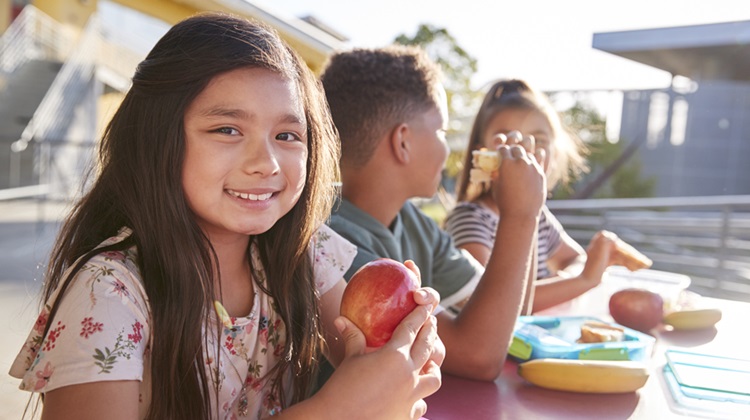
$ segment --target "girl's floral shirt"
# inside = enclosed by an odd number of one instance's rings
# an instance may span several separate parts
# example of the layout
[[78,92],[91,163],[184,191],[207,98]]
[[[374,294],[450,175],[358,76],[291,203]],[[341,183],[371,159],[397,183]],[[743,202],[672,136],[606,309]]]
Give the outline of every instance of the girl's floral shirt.
[[[42,337],[49,314],[50,304],[57,296],[57,290],[45,305],[10,370],[12,376],[22,379],[19,389],[42,393],[69,385],[101,381],[140,380],[139,413],[144,418],[150,403],[150,346],[156,332],[152,331],[149,303],[135,262],[136,250],[132,248],[126,251],[106,252],[98,255],[87,262],[74,278],[67,290],[46,336]],[[210,337],[205,359],[207,374],[219,388],[218,403],[212,391],[212,403],[222,419],[259,418],[278,413],[281,408],[271,391],[271,381],[263,381],[264,376],[283,356],[285,326],[276,312],[271,298],[256,287],[252,313],[245,317],[231,317],[223,320],[220,358],[216,355],[215,334]],[[312,240],[310,250],[313,259],[316,284],[319,294],[323,295],[342,278],[356,254],[356,247],[322,224]],[[124,240],[132,232],[124,227],[118,234],[101,244],[108,245]],[[257,249],[252,245],[251,254],[255,266],[260,267]]]

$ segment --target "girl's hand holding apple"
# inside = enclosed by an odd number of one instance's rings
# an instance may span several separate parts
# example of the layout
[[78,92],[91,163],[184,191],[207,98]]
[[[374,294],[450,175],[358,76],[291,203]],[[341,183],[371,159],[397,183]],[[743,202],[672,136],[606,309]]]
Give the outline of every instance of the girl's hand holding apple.
[[[424,415],[427,407],[424,399],[439,389],[441,382],[440,367],[445,356],[445,348],[437,333],[437,322],[432,313],[439,303],[439,296],[433,288],[419,288],[419,270],[413,262],[408,261],[404,264],[384,259],[364,271],[365,275],[355,273],[342,298],[342,313],[359,319],[361,329],[349,318],[342,316],[334,321],[345,343],[345,356],[340,366],[318,393],[323,401],[329,400],[335,412],[330,416],[335,419],[338,408],[342,413],[360,412],[361,418],[402,418],[417,419]],[[378,407],[378,412],[361,412],[366,407]],[[396,297],[378,292],[385,289],[391,290]],[[379,342],[383,335],[389,335],[389,339],[383,343]],[[372,317],[385,312],[385,319]]]

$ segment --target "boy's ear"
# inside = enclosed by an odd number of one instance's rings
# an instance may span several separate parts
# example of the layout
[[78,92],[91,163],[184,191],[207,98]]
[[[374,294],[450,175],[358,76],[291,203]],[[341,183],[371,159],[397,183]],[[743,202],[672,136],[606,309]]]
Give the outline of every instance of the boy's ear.
[[392,130],[390,138],[390,143],[392,154],[397,161],[404,164],[409,163],[410,159],[411,146],[409,142],[409,126],[405,123],[401,123]]

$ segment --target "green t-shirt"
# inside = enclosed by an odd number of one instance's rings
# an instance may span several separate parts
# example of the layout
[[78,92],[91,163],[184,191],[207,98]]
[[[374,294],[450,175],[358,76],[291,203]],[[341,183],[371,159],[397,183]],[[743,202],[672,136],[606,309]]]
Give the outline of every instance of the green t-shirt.
[[[351,266],[344,276],[347,281],[362,266],[368,262],[380,258],[386,257],[402,262],[409,259],[413,260],[420,269],[422,285],[432,287],[440,294],[441,300],[440,307],[448,308],[470,296],[485,270],[469,253],[456,248],[451,237],[431,219],[411,203],[406,202],[389,229],[368,214],[342,198],[334,207],[333,212],[328,224],[337,233],[357,246],[357,253]],[[326,382],[335,369],[325,360],[321,363],[316,385],[316,391]]]
[[358,252],[351,266],[345,275],[347,281],[357,269],[368,262],[379,258],[386,257],[402,262],[409,259],[413,260],[420,269],[423,286],[428,286],[437,290],[441,297],[441,306],[449,307],[470,296],[485,269],[468,253],[456,248],[450,235],[439,227],[435,221],[430,218],[409,201],[404,205],[390,227],[385,226],[344,198],[334,206],[334,211],[328,224],[332,229],[357,246]]

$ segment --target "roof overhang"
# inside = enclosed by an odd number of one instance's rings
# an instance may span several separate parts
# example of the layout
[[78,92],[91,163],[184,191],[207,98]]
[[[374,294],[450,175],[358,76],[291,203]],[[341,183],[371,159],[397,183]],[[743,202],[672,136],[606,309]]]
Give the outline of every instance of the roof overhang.
[[703,80],[723,80],[750,81],[750,21],[732,22],[687,26],[598,33],[593,34],[592,47],[628,59],[698,81]]
[[110,0],[162,20],[172,25],[187,17],[199,12],[211,10],[231,13],[264,22],[278,31],[280,35],[290,46],[296,50],[311,69],[317,73],[321,71],[331,53],[346,48],[346,40],[337,34],[332,34],[311,23],[299,18],[282,14],[257,5],[250,0]]
[[223,5],[236,13],[251,17],[264,22],[275,28],[291,47],[297,51],[314,71],[319,72],[331,53],[341,50],[345,48],[345,42],[337,37],[302,19],[290,16],[284,16],[261,7],[246,0],[213,0]]

